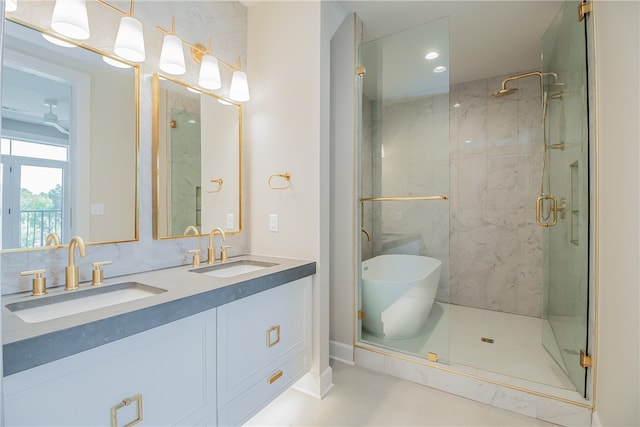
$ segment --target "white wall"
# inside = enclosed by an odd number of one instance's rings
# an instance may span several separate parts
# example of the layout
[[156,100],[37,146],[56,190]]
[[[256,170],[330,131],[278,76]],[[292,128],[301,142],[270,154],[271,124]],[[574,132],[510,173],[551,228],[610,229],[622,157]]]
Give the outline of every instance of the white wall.
[[639,297],[639,269],[640,175],[638,166],[640,162],[639,138],[640,96],[640,33],[638,27],[640,20],[640,3],[621,1],[597,1],[594,7],[593,16],[595,28],[596,100],[598,159],[597,183],[598,187],[598,256],[597,275],[599,290],[598,300],[595,411],[602,425],[609,426],[640,426],[639,359],[640,338]]
[[[251,6],[248,11],[247,60],[251,86],[251,99],[246,108],[247,187],[249,196],[247,206],[251,253],[316,260],[317,266],[313,294],[314,323],[313,354],[311,372],[316,382],[315,390],[309,391],[321,396],[331,384],[331,369],[328,364],[329,294],[327,249],[328,239],[328,185],[326,181],[328,157],[328,74],[322,67],[328,67],[328,62],[323,60],[326,48],[322,39],[322,6],[320,2],[278,2],[264,1]],[[290,187],[285,190],[271,190],[266,183],[272,174],[291,173]],[[278,214],[278,232],[269,231],[269,214]],[[287,184],[277,177],[272,182],[277,185]]]

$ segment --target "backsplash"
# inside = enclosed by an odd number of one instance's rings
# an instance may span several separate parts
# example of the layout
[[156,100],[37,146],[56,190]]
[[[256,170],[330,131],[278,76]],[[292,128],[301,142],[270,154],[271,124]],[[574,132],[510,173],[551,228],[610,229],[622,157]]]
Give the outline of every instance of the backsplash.
[[[112,264],[104,267],[105,279],[116,276],[188,264],[191,258],[187,250],[200,248],[203,254],[208,246],[208,237],[153,240],[152,177],[152,75],[157,72],[163,34],[156,27],[170,28],[172,16],[175,16],[177,35],[190,42],[207,44],[211,37],[214,54],[224,61],[234,64],[241,58],[242,68],[246,69],[247,10],[245,6],[236,1],[136,1],[134,14],[143,24],[147,59],[141,67],[140,96],[139,177],[139,240],[135,242],[95,245],[87,245],[85,257],[74,256],[79,269],[81,282],[91,280],[92,262],[111,260]],[[52,250],[4,252],[0,257],[2,286],[2,295],[30,289],[30,278],[19,276],[20,271],[46,268],[47,287],[64,286],[68,252],[67,248]],[[88,2],[91,37],[86,44],[108,51],[112,50],[120,15],[93,2]],[[44,28],[48,27],[53,5],[53,1],[35,2],[19,2],[19,9],[11,15],[21,20]],[[233,256],[248,253],[248,234],[244,231],[238,234],[228,234],[225,244],[231,245],[228,255]],[[196,87],[198,66],[189,56],[189,52],[186,48],[187,73],[177,78]],[[215,93],[226,96],[229,90],[229,80],[223,73],[223,87]],[[243,212],[242,224],[246,227],[246,207]],[[219,236],[215,236],[216,248],[220,247]],[[246,206],[246,193],[241,203]]]

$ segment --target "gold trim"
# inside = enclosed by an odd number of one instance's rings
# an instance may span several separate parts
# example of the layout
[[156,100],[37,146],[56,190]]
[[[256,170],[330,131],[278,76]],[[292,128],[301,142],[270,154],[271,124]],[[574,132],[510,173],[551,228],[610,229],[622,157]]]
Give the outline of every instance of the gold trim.
[[589,404],[578,402],[529,389],[505,383],[458,371],[454,369],[446,367],[440,363],[436,364],[411,358],[401,355],[366,346],[355,342],[354,347],[402,360],[413,363],[447,372],[469,378],[496,385],[541,397],[547,398],[558,401],[589,409],[593,409],[593,404]]
[[432,352],[428,352],[427,355],[427,359],[431,362],[432,362],[436,363],[438,360],[438,356],[437,354]]
[[360,198],[359,200],[360,202],[371,201],[410,201],[433,200],[447,200],[449,199],[447,195],[438,195],[436,196],[412,196],[390,197],[378,197]]

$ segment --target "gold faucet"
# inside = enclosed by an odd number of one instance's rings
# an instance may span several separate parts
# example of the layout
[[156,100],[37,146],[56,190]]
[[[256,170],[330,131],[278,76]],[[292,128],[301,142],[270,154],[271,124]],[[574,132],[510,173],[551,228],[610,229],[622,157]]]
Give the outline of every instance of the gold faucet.
[[81,237],[77,236],[73,236],[69,242],[68,265],[65,269],[66,275],[66,280],[65,291],[79,289],[79,278],[78,267],[75,263],[74,258],[74,253],[76,245],[78,246],[80,256],[84,257],[86,255],[85,246],[84,242]]
[[190,225],[186,227],[186,228],[183,235],[185,236],[189,235],[190,232],[195,235],[198,235],[199,233],[198,229],[195,226],[191,225]]
[[53,243],[54,246],[58,246],[61,244],[60,241],[59,237],[56,232],[52,232],[47,235],[44,246],[49,246]]
[[217,227],[210,232],[209,237],[208,258],[207,262],[209,265],[214,264],[215,260],[214,234],[215,235],[217,231],[222,237],[223,242],[226,241],[226,237],[224,232],[221,228]]

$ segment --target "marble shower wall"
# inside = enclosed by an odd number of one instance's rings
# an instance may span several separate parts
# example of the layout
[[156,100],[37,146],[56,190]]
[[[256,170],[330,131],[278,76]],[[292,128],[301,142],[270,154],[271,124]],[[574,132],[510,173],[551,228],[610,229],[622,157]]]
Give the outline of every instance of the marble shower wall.
[[[91,280],[92,262],[110,260],[114,262],[105,268],[105,278],[121,275],[186,264],[190,262],[187,250],[199,248],[203,251],[208,247],[207,237],[154,240],[152,229],[152,98],[151,77],[157,72],[163,34],[156,29],[157,24],[167,29],[171,27],[171,17],[175,16],[177,35],[190,42],[206,44],[211,36],[214,54],[225,61],[234,64],[241,58],[242,68],[246,70],[247,8],[238,1],[168,1],[136,0],[135,5],[135,15],[143,24],[147,59],[141,66],[140,92],[139,217],[139,241],[133,242],[87,246],[87,257],[76,257],[81,281]],[[18,276],[20,271],[45,268],[48,287],[64,285],[64,268],[67,262],[67,249],[18,252],[6,252],[1,254],[2,294],[13,293],[30,289],[30,278]],[[92,37],[85,43],[107,51],[112,51],[120,15],[94,2],[87,2]],[[53,7],[53,1],[19,1],[19,7],[13,16],[43,28],[48,28]],[[246,231],[238,234],[228,235],[226,243],[231,245],[230,256],[247,253]],[[187,73],[178,79],[195,86],[197,82],[198,66],[190,57],[189,51],[185,48]],[[231,73],[221,66],[223,86],[217,93],[223,96],[228,96]],[[129,2],[116,2],[120,8],[128,8]],[[247,197],[243,194],[243,207]]]
[[[372,233],[372,243],[368,244],[362,234],[362,259],[385,253],[407,253],[425,255],[440,259],[443,263],[438,299],[460,305],[539,317],[542,311],[543,261],[542,229],[535,224],[535,200],[538,195],[542,170],[542,140],[541,105],[538,78],[530,78],[513,82],[518,91],[510,96],[495,99],[491,94],[499,89],[503,79],[519,72],[511,74],[452,85],[449,94],[413,98],[380,107],[376,102],[364,99],[363,106],[361,153],[362,194],[379,196],[430,195],[449,194],[450,202],[377,202],[364,205],[363,226]],[[384,159],[380,147],[384,145]]]
[[496,98],[489,95],[500,88],[503,79],[522,72],[515,72],[508,75],[462,83],[452,86],[450,95],[451,167],[451,302],[455,304],[537,317],[541,317],[543,280],[543,247],[542,228],[535,224],[535,201],[540,188],[543,157],[542,111],[539,80],[533,77],[512,82],[519,90],[512,95]]

